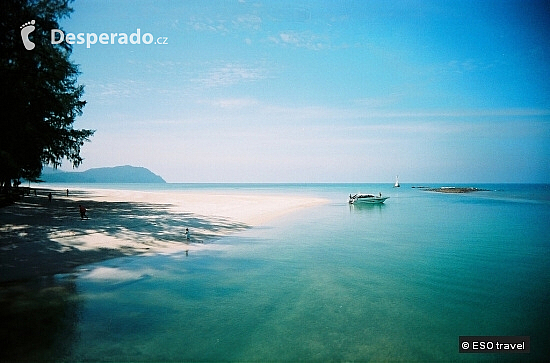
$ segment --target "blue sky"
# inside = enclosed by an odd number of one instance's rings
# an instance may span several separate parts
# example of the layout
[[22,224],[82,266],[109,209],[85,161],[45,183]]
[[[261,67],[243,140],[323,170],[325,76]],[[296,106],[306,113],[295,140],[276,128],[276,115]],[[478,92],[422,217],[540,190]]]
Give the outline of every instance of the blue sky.
[[[171,182],[392,182],[397,174],[402,182],[546,182],[550,179],[550,3],[546,1],[237,1],[116,1],[97,0],[73,2],[74,14],[60,23],[65,33],[136,33],[168,38],[166,44],[110,44],[74,45],[72,58],[82,72],[78,82],[85,85],[86,106],[75,127],[96,129],[96,135],[81,150],[85,160],[80,169],[128,164],[147,167]],[[61,169],[71,170],[68,162]]]

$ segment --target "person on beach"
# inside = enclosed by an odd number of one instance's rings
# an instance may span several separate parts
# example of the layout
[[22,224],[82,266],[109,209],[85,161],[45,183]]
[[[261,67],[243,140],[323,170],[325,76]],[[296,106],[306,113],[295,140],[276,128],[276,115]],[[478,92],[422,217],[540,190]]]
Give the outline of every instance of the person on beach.
[[66,193],[67,198],[69,195],[69,191],[67,188]]
[[53,201],[52,200],[52,194],[53,193],[49,192],[48,197],[49,202]]
[[186,228],[185,233],[186,239],[189,240],[190,240],[190,235],[189,230],[190,229]]
[[84,206],[80,205],[79,204],[79,208],[81,220],[85,219],[84,218],[88,219],[88,216],[86,214],[86,208]]

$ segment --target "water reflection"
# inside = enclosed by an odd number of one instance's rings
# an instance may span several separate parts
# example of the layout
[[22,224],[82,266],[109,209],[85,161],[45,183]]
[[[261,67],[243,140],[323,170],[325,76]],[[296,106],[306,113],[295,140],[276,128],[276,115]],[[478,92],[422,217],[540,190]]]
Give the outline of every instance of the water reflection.
[[59,277],[49,276],[26,282],[7,283],[0,285],[0,348],[2,361],[58,361],[63,360],[70,355],[74,343],[78,338],[77,327],[82,310],[82,304],[77,295],[76,283],[72,277]]
[[381,203],[377,204],[359,203],[357,204],[349,204],[350,213],[370,213],[374,211],[380,212],[381,211],[385,208],[385,204]]

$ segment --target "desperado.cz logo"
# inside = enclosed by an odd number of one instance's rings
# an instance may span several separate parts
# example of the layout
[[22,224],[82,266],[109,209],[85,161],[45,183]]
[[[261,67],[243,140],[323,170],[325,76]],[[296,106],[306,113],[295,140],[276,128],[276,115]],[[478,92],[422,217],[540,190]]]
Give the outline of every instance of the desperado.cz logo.
[[[129,35],[126,33],[100,33],[99,35],[95,33],[66,33],[59,29],[52,29],[50,35],[50,40],[51,44],[60,44],[64,42],[71,45],[79,45],[86,44],[87,49],[97,43],[105,45],[112,44],[110,45],[118,44],[122,45],[133,44],[143,44],[148,45],[152,44],[159,45],[168,45],[168,37],[155,37],[150,33],[145,33],[141,36],[141,31],[138,27],[135,32]],[[29,40],[29,36],[35,29],[35,19],[20,26],[22,40],[24,45],[27,50],[31,50],[35,48],[35,44]]]
[[31,41],[29,39],[29,34],[33,32],[35,29],[35,20],[31,20],[30,22],[25,23],[20,27],[21,31],[21,36],[24,46],[27,50],[31,50],[35,48],[35,44]]

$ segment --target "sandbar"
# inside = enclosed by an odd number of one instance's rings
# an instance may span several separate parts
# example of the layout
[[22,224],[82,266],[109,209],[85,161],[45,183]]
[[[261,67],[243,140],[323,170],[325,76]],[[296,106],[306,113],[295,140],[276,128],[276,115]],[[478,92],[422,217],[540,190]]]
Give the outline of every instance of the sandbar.
[[[24,197],[14,204],[0,209],[0,282],[22,280],[41,276],[72,272],[78,266],[118,257],[141,254],[165,254],[211,248],[218,238],[249,228],[265,224],[274,219],[301,209],[327,203],[325,199],[299,195],[257,194],[234,192],[206,193],[202,191],[139,191],[104,189],[85,189],[71,190],[67,197],[65,189],[41,189]],[[79,205],[86,206],[88,219],[80,220]],[[47,195],[52,192],[51,203]],[[188,239],[186,233],[187,227],[190,233]]]

